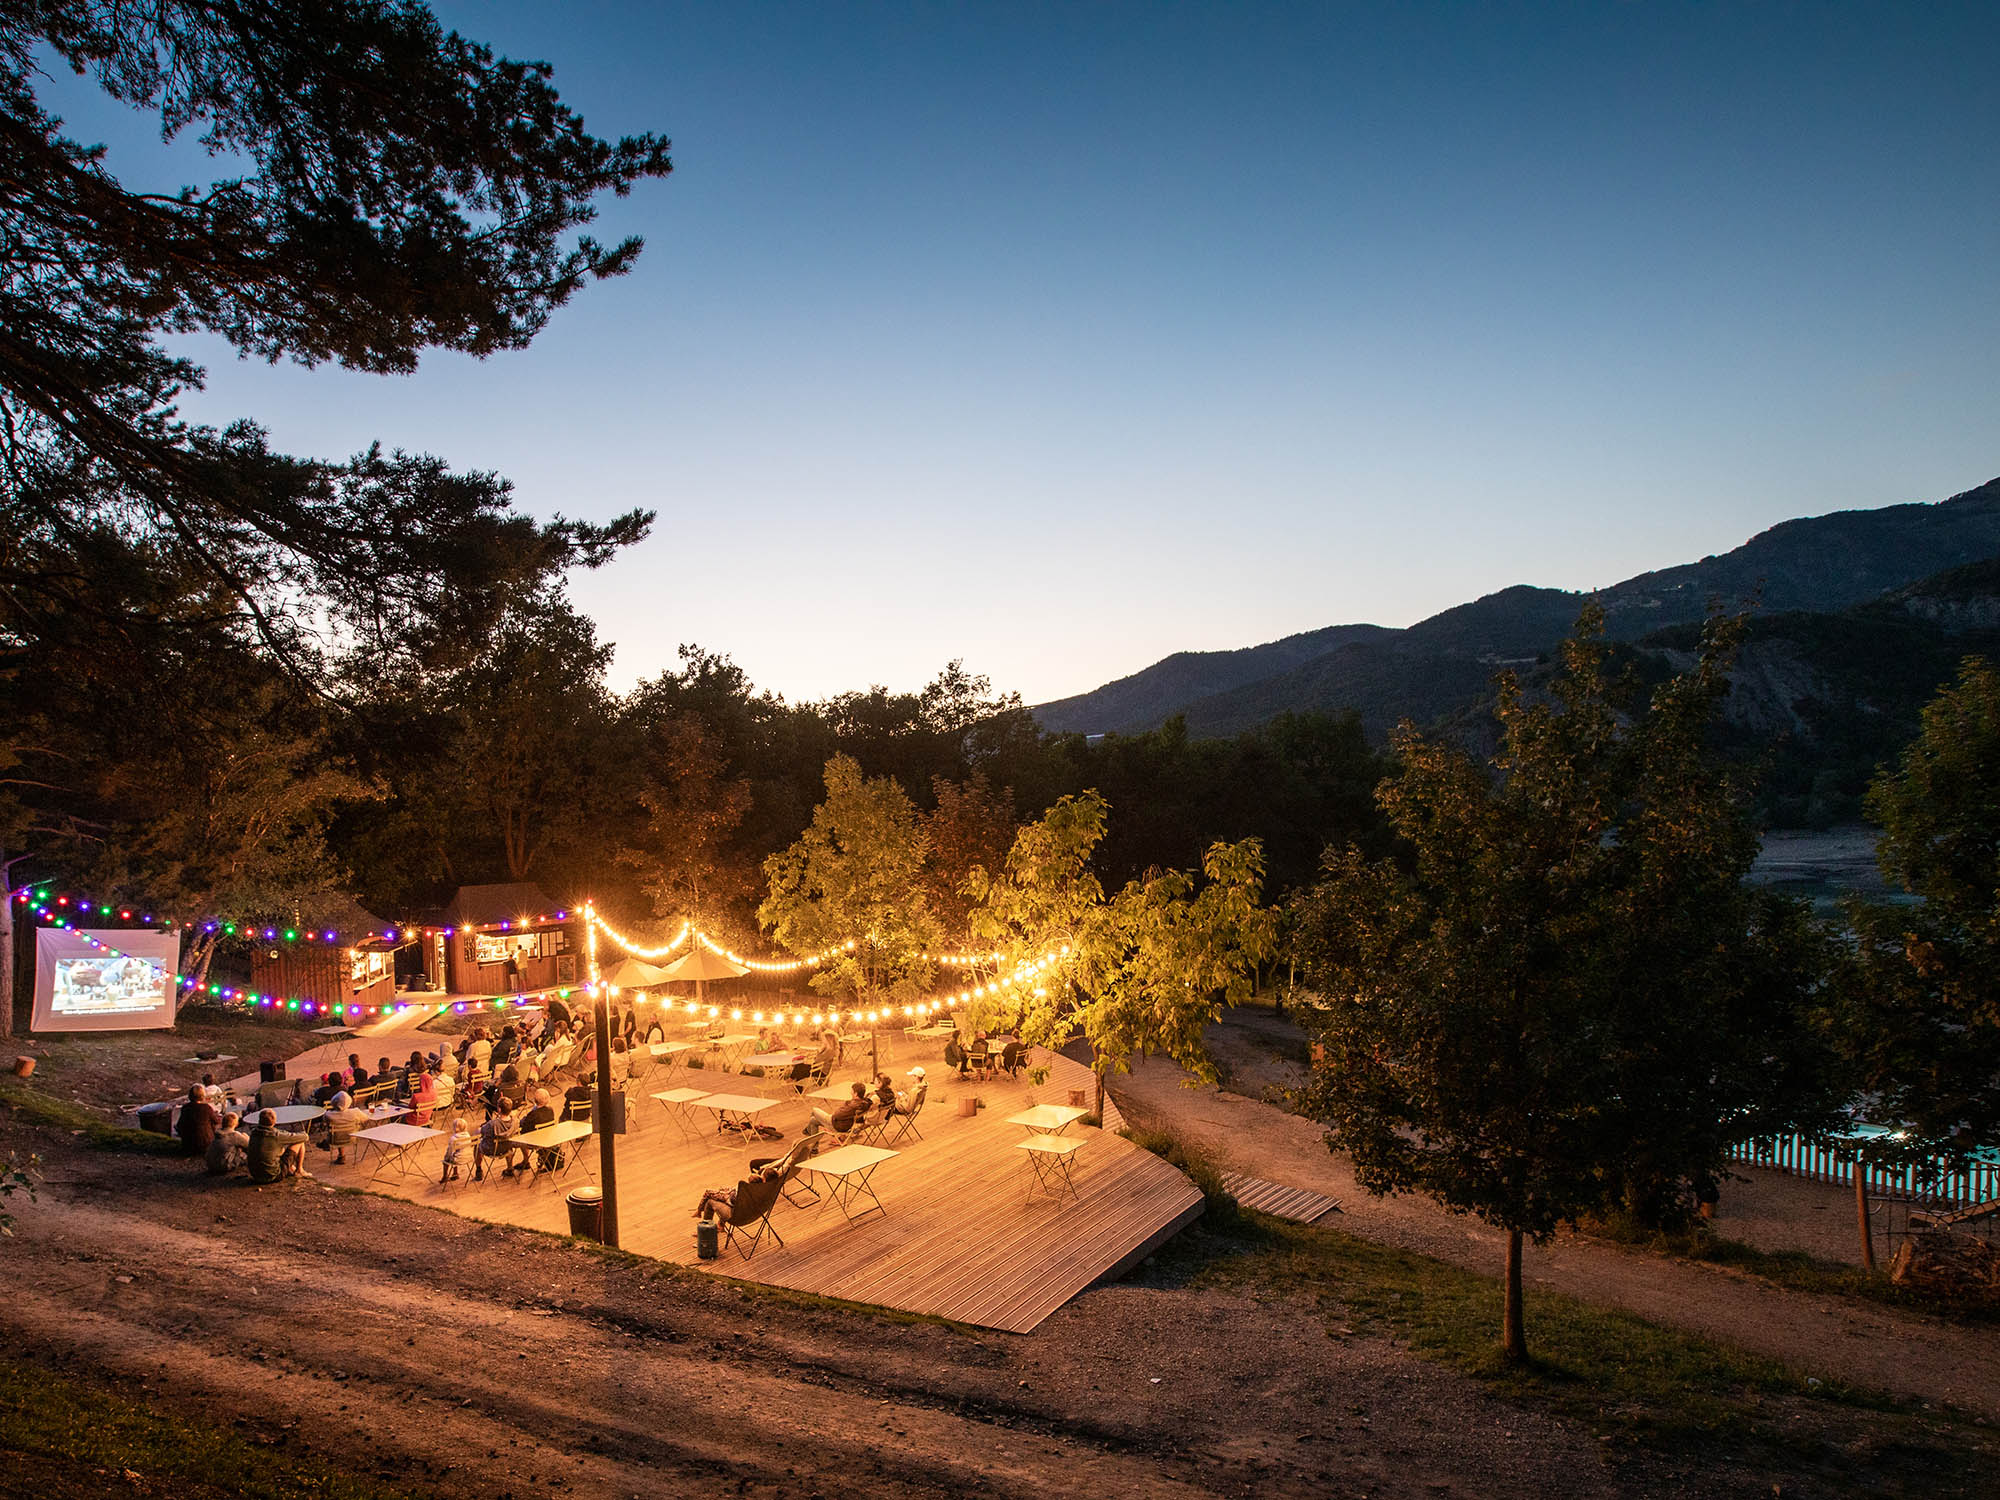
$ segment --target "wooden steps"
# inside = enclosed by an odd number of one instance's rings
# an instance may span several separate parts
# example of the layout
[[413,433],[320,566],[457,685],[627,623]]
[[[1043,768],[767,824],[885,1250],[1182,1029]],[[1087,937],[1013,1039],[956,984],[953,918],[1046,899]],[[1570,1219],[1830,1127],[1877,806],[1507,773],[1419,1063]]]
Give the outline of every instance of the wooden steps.
[[1261,1179],[1225,1172],[1222,1177],[1223,1186],[1242,1207],[1303,1224],[1311,1224],[1341,1209],[1339,1200],[1308,1190],[1293,1188]]

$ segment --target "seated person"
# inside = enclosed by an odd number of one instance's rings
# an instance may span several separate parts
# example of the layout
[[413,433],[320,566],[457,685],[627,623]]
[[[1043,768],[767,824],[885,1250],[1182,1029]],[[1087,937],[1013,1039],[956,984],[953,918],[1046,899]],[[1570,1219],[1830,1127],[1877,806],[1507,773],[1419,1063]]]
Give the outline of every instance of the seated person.
[[439,1096],[436,1078],[425,1068],[420,1068],[415,1072],[416,1081],[408,1096],[411,1108],[409,1123],[420,1126],[428,1125],[430,1112],[438,1106]]
[[272,1111],[267,1109],[260,1112],[257,1125],[249,1134],[246,1155],[251,1181],[261,1184],[275,1183],[286,1177],[305,1177],[310,1175],[302,1170],[307,1137],[302,1133],[284,1131],[278,1128]]
[[894,1113],[898,1105],[899,1096],[887,1074],[878,1074],[872,1092],[876,1105],[886,1114]]
[[782,1177],[784,1170],[782,1159],[767,1164],[755,1170],[751,1178],[747,1178],[735,1188],[706,1190],[693,1214],[697,1219],[712,1218],[723,1224],[731,1223],[737,1192],[747,1183],[754,1180],[770,1182]]
[[330,1103],[334,1095],[342,1090],[341,1074],[336,1070],[322,1076],[319,1087],[314,1091],[311,1103],[324,1107]]
[[220,1112],[228,1102],[228,1096],[226,1090],[215,1082],[212,1075],[204,1073],[202,1080],[202,1089],[207,1101]]
[[503,1100],[489,1110],[480,1131],[477,1175],[483,1177],[485,1163],[489,1160],[511,1156],[512,1150],[507,1139],[516,1133],[517,1123],[513,1111]]
[[498,1082],[499,1095],[511,1106],[518,1109],[527,1099],[527,1083],[517,1063],[509,1062],[501,1070]]
[[510,1024],[503,1027],[500,1039],[493,1045],[490,1055],[490,1064],[497,1069],[518,1056],[520,1049],[517,1029]]
[[914,1081],[912,1091],[908,1093],[897,1092],[894,1105],[885,1109],[885,1117],[896,1115],[910,1116],[914,1114],[927,1088],[926,1070],[920,1065],[909,1070],[907,1076]]
[[494,1048],[492,1042],[487,1038],[483,1027],[475,1027],[470,1034],[466,1046],[465,1058],[477,1072],[485,1073],[490,1071],[489,1062]]
[[844,1134],[855,1128],[865,1117],[870,1107],[871,1101],[864,1083],[858,1080],[852,1083],[850,1096],[836,1104],[830,1112],[822,1108],[814,1108],[810,1118],[824,1129],[829,1129],[835,1133]]
[[613,1086],[618,1088],[628,1081],[630,1073],[630,1060],[626,1042],[623,1036],[613,1036],[611,1043],[610,1069]]
[[372,1081],[370,1075],[357,1054],[350,1054],[348,1061],[351,1078],[351,1088],[358,1089],[366,1086]]
[[356,1130],[367,1128],[371,1120],[365,1111],[353,1105],[351,1096],[343,1091],[333,1096],[331,1106],[322,1118],[328,1132],[327,1147],[336,1151],[335,1164],[345,1164],[345,1146],[350,1143]]
[[221,1126],[211,1140],[206,1153],[206,1171],[212,1175],[229,1175],[246,1163],[250,1136],[240,1128],[240,1116],[232,1111],[223,1116]]
[[943,1051],[943,1060],[948,1067],[955,1068],[962,1079],[966,1076],[969,1065],[969,1056],[955,1034],[946,1039]]
[[188,1156],[205,1157],[220,1122],[220,1115],[208,1101],[200,1084],[189,1087],[187,1099],[181,1106],[176,1129],[182,1143],[183,1153]]
[[644,1039],[647,1044],[663,1043],[667,1040],[664,1028],[658,1016],[654,1015],[650,1020],[646,1028]]
[[564,1113],[566,1118],[579,1119],[590,1119],[594,1096],[594,1091],[586,1082],[578,1081],[567,1088],[564,1095]]
[[545,1014],[548,1025],[553,1029],[566,1030],[572,1019],[571,1014],[565,1002],[558,995],[549,995],[545,1002]]
[[[537,1089],[533,1095],[531,1104],[519,1116],[516,1123],[516,1135],[524,1134],[556,1122],[557,1114],[548,1091]],[[545,1170],[550,1166],[557,1152],[548,1148],[513,1146],[512,1150],[519,1159],[513,1160],[501,1175],[512,1176],[529,1169],[532,1155],[538,1154]]]

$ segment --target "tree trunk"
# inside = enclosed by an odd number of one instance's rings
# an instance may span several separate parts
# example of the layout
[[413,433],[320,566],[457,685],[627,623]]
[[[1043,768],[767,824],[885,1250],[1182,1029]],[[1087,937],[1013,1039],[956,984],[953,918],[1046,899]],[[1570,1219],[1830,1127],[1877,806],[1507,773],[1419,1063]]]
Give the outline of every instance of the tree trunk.
[[14,970],[15,936],[13,909],[15,902],[10,876],[11,869],[23,856],[9,858],[0,849],[0,1038],[11,1038],[13,1034],[15,999],[15,975]]
[[1853,1172],[1857,1220],[1864,1269],[1872,1273],[1876,1268],[1866,1182],[1865,1161],[1862,1155],[1857,1151],[1854,1160]]
[[1521,1364],[1527,1361],[1528,1355],[1524,1332],[1522,1297],[1522,1234],[1518,1231],[1509,1231],[1506,1261],[1503,1321],[1503,1354],[1508,1363]]

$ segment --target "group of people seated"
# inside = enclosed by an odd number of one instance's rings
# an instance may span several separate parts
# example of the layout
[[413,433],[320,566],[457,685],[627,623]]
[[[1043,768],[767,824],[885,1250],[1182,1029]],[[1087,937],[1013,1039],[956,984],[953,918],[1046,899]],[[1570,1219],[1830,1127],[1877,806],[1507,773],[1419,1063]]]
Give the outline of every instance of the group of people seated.
[[945,1064],[956,1069],[961,1079],[975,1072],[989,1077],[994,1071],[1005,1071],[1012,1077],[1020,1066],[1024,1047],[1019,1038],[1011,1035],[989,1035],[985,1030],[977,1030],[969,1042],[962,1042],[957,1034],[946,1038],[943,1055]]
[[199,1084],[191,1088],[176,1127],[186,1155],[202,1158],[209,1174],[223,1177],[245,1169],[253,1182],[265,1185],[289,1178],[310,1178],[304,1170],[307,1134],[280,1129],[270,1108],[257,1111],[255,1124],[246,1132],[242,1114],[234,1108],[216,1108]]

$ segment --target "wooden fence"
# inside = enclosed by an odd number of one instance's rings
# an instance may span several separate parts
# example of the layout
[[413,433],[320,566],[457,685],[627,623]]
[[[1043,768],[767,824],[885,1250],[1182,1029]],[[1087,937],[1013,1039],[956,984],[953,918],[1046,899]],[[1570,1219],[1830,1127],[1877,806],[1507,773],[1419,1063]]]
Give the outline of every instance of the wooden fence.
[[[2000,1155],[1984,1149],[1959,1166],[1866,1162],[1864,1183],[1871,1196],[1963,1205],[1984,1204],[2000,1198]],[[1746,1164],[1774,1168],[1815,1181],[1852,1187],[1855,1162],[1851,1147],[1843,1149],[1837,1140],[1829,1146],[1795,1136],[1749,1142],[1732,1150],[1730,1159]],[[1866,1127],[1859,1133],[1862,1139],[1888,1132]]]

